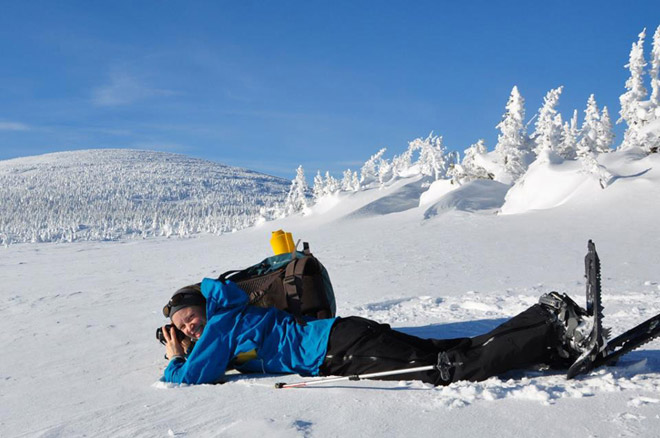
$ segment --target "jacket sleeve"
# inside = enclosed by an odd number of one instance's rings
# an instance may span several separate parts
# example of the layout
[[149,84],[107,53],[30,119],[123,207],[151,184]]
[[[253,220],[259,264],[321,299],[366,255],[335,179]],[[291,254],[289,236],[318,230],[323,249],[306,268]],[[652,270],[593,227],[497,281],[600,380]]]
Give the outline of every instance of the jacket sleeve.
[[170,362],[164,372],[162,380],[170,383],[203,384],[217,383],[225,373],[235,348],[235,340],[221,331],[222,324],[210,320],[211,323],[206,326],[205,331],[187,360],[176,358]]
[[207,301],[207,316],[211,316],[221,309],[228,309],[245,306],[249,303],[248,295],[233,282],[229,281],[225,283],[215,279],[205,278],[202,282],[202,292]]

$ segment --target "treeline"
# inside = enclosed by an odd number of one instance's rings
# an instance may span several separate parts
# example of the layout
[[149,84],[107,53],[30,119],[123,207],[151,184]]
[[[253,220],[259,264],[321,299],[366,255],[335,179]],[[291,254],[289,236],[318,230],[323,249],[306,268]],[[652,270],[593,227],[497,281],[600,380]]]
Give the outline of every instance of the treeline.
[[88,151],[70,152],[6,161],[0,169],[0,198],[2,205],[0,216],[0,243],[4,245],[21,242],[70,242],[82,240],[116,240],[122,238],[142,238],[154,236],[186,236],[202,232],[218,234],[245,228],[278,215],[286,193],[287,184],[285,180],[249,171],[177,155],[143,151],[117,150],[92,150]]

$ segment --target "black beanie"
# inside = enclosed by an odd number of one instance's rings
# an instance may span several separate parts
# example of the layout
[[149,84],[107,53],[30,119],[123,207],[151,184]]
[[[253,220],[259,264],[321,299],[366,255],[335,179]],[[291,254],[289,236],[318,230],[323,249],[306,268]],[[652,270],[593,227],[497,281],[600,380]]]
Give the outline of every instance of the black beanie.
[[200,306],[205,307],[206,301],[201,292],[201,286],[200,283],[184,287],[176,291],[173,295],[168,304],[169,309],[169,316],[170,318],[178,311],[184,308],[194,306]]

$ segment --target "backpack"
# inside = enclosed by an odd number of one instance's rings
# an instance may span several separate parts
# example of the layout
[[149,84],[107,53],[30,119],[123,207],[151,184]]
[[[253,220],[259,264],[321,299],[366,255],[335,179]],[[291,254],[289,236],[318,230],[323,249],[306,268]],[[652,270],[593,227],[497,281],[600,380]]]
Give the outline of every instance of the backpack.
[[218,280],[224,283],[229,280],[235,283],[249,295],[249,304],[260,307],[274,307],[292,314],[300,323],[305,315],[320,319],[335,317],[336,311],[336,305],[333,288],[327,271],[318,259],[310,252],[308,243],[304,242],[303,252],[295,251],[274,256],[265,259],[259,263],[242,270],[236,270],[228,271],[219,276]]

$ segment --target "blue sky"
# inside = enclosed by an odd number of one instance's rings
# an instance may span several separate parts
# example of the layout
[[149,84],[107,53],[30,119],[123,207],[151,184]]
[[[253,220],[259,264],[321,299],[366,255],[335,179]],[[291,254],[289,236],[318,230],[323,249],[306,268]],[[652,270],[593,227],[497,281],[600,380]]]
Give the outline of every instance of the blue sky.
[[[301,163],[311,179],[317,169],[337,174],[349,167],[355,169],[381,147],[387,147],[389,156],[402,152],[409,141],[432,131],[443,136],[447,148],[461,151],[482,137],[491,151],[497,140],[496,128],[513,85],[517,85],[526,101],[527,117],[534,116],[547,90],[564,84],[559,110],[568,118],[577,107],[581,118],[589,94],[594,93],[599,106],[607,105],[614,118],[619,109],[618,97],[624,90],[629,50],[642,28],[647,27],[647,60],[653,31],[660,23],[660,1],[582,1],[512,2],[372,1],[8,1],[0,0],[0,159],[67,150],[114,147],[175,152],[291,178]],[[621,125],[617,126],[617,143],[623,135]]]

